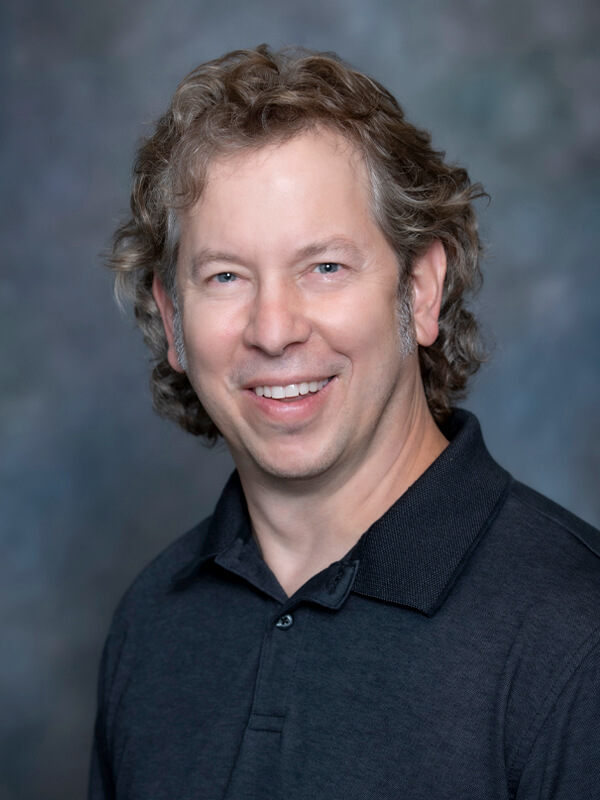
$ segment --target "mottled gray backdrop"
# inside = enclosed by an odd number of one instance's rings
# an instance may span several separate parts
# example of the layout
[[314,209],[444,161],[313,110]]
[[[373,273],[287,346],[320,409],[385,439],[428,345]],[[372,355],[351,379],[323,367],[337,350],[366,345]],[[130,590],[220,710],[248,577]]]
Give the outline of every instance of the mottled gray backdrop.
[[305,0],[206,2],[200,0],[9,0],[0,11],[2,125],[1,302],[1,556],[0,763],[2,799],[74,800],[83,796],[92,728],[97,663],[113,607],[134,576],[162,547],[209,512],[230,465],[224,452],[210,453],[150,411],[145,351],[130,319],[118,315],[99,255],[127,204],[130,166],[136,140],[163,108],[180,78],[199,62],[244,45],[298,43],[317,49],[332,49],[385,83],[407,107],[409,118],[433,130],[435,143],[485,184],[493,203],[480,209],[488,253],[481,309],[496,342],[493,362],[480,377],[468,405],[480,415],[488,445],[495,456],[516,475],[597,525],[600,521],[598,477],[600,463],[599,272],[599,4],[594,0]]

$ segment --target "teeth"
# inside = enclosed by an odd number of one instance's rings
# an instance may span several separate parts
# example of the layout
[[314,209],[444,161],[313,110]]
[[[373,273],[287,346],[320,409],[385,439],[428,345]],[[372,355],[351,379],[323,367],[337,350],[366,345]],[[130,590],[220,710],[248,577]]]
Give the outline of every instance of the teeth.
[[310,393],[315,393],[321,390],[329,381],[328,379],[318,381],[302,382],[298,384],[291,384],[284,386],[256,386],[253,390],[257,396],[277,399],[292,398]]

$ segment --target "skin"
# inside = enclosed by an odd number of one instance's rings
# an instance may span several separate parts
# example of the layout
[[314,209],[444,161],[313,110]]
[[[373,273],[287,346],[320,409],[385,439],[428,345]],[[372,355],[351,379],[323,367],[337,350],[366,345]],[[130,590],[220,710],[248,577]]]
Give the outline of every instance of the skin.
[[[396,257],[370,213],[369,185],[365,165],[349,144],[333,133],[320,131],[301,134],[285,143],[214,162],[203,195],[182,219],[177,281],[188,376],[202,404],[223,434],[238,469],[261,554],[289,596],[328,564],[343,557],[358,539],[431,464],[447,444],[431,416],[426,403],[415,348],[409,353],[397,318],[398,268]],[[446,263],[444,248],[436,241],[415,265],[411,288],[415,340],[426,347],[435,341]],[[285,401],[258,397],[252,387],[294,384],[329,378],[322,391]],[[157,277],[153,291],[165,325],[170,365],[181,372],[173,337],[174,305]]]

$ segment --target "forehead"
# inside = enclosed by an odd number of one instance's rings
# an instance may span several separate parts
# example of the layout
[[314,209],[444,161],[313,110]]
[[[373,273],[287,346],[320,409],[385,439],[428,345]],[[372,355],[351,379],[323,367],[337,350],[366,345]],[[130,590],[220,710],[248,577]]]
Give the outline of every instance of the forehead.
[[315,130],[299,134],[287,140],[240,153],[217,156],[209,166],[200,198],[183,217],[182,233],[185,237],[217,239],[234,235],[239,239],[261,239],[265,242],[287,237],[297,242],[298,238],[356,234],[359,238],[363,229],[373,224],[371,216],[371,188],[364,159],[353,144],[340,135],[327,130]]
[[360,170],[364,165],[362,154],[354,141],[327,125],[315,125],[288,135],[275,136],[272,140],[258,141],[256,146],[217,150],[209,160],[207,166],[207,178],[214,178],[218,175],[223,176],[228,172],[235,171],[245,165],[265,163],[270,157],[280,154],[292,164],[296,155],[301,158],[317,161],[323,153],[326,158],[337,157],[349,161]]

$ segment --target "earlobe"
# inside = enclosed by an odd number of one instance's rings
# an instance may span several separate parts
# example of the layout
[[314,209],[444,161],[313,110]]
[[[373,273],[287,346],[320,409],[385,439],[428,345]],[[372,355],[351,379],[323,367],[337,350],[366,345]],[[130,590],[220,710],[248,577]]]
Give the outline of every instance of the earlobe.
[[413,316],[418,344],[425,347],[432,345],[435,341],[439,333],[438,321],[442,299],[447,265],[446,253],[442,243],[437,239],[415,263],[413,271]]
[[153,279],[152,292],[161,316],[164,329],[168,344],[167,358],[170,366],[176,371],[181,373],[185,371],[182,367],[179,361],[175,345],[174,328],[173,323],[175,312],[174,305],[159,277],[155,274]]

